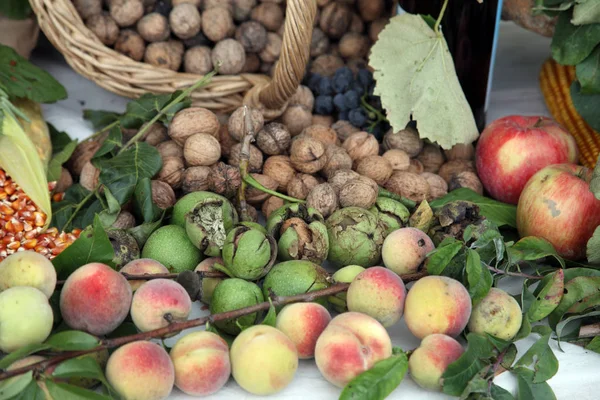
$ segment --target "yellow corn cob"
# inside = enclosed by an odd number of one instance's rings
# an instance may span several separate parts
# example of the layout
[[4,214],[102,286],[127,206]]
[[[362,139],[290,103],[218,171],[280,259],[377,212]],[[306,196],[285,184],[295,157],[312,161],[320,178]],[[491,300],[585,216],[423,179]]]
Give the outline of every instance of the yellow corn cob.
[[575,68],[571,66],[564,66],[557,63],[553,60],[549,59],[544,63],[540,76],[540,86],[548,108],[554,118],[568,130],[574,137],[580,152],[580,162],[587,167],[593,168],[597,161],[600,150],[600,133],[592,129],[581,117],[577,112],[573,104],[570,94],[570,88],[571,84],[575,78]]

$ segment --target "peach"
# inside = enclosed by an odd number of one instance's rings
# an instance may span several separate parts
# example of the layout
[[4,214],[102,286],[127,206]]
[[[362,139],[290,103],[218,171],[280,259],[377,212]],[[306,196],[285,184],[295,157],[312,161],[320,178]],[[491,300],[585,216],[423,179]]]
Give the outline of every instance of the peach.
[[42,292],[49,298],[53,293],[56,285],[57,277],[56,271],[51,261],[44,256],[33,251],[25,251],[12,254],[0,262],[0,292],[11,287],[20,286],[30,286],[38,289]]
[[125,400],[157,400],[166,399],[171,393],[175,378],[174,367],[168,354],[162,346],[148,341],[137,341],[122,346],[112,353],[107,363],[105,374],[108,381],[120,396]]
[[[211,301],[213,293],[216,287],[224,279],[220,278],[202,278],[201,302],[209,305]],[[198,264],[194,271],[197,272],[216,271],[213,266],[216,262],[221,265],[225,265],[221,257],[211,257],[204,260]]]
[[183,286],[176,282],[168,279],[155,279],[145,283],[134,293],[131,305],[131,316],[134,323],[139,330],[143,332],[161,328],[166,326],[171,322],[186,321],[190,313],[192,303],[189,295]]
[[317,339],[331,320],[331,316],[325,307],[317,303],[293,303],[285,306],[277,316],[276,323],[276,327],[290,338],[295,343],[299,359],[308,359],[314,357],[314,352]]
[[[34,355],[30,355],[14,362],[5,370],[9,371],[14,370],[23,367],[31,365],[46,360],[46,358],[41,356]],[[16,382],[24,374],[21,374],[14,377],[8,379],[4,381],[0,382],[0,394],[3,394],[3,388],[7,388]],[[44,393],[44,398],[47,400],[53,400],[49,393],[45,384],[42,380],[38,380],[37,383],[38,385]],[[14,398],[19,398],[18,396]]]
[[51,332],[53,324],[53,312],[46,295],[36,288],[30,287],[22,286],[20,287],[12,287],[0,293],[0,351],[7,353],[15,351],[27,345],[42,343],[48,336]]
[[440,333],[456,337],[462,332],[468,323],[471,312],[471,300],[467,290],[460,282],[451,278],[442,276],[427,276],[417,281],[408,292],[406,299],[404,316],[407,327],[416,337],[421,339],[431,334]]
[[79,268],[70,275],[64,285],[60,297],[60,308],[63,319],[68,326],[74,329],[83,330],[98,336],[108,334],[118,327],[126,318],[131,304],[132,296],[132,289],[128,282],[123,275],[104,264],[98,263],[90,263]]
[[522,320],[521,308],[516,300],[503,290],[496,288],[491,288],[487,295],[474,307],[471,317],[468,323],[468,327],[471,332],[482,334],[487,333],[500,339],[507,340],[514,338],[521,328]]
[[[168,274],[169,270],[165,266],[159,262],[148,258],[141,258],[139,259],[133,260],[123,266],[120,270],[121,273],[126,273],[130,275],[136,275],[134,276],[149,274]],[[145,282],[148,280],[130,280],[129,283],[133,291],[135,291]]]
[[350,311],[360,312],[368,315],[374,318],[378,321],[385,327],[390,327],[399,321],[403,314],[406,295],[406,290],[403,282],[401,278],[393,272],[383,267],[371,267],[357,275],[351,283],[347,293],[347,304]]
[[427,234],[417,228],[407,227],[393,231],[385,239],[382,248],[382,258],[385,266],[399,275],[415,273],[419,271],[426,257],[426,255],[435,249],[433,242]]
[[[352,281],[357,275],[365,270],[365,268],[361,266],[355,265],[348,265],[337,270],[331,277],[334,282],[339,283],[351,283]],[[342,313],[347,311],[347,296],[346,292],[342,292],[332,296],[328,297],[328,301],[332,304],[335,311]]]
[[262,396],[277,393],[286,387],[292,380],[298,367],[298,354],[295,345],[284,333],[268,325],[256,325],[245,330],[235,338],[230,350],[230,357],[232,369],[232,374],[236,382],[245,390],[252,394]]
[[461,356],[463,352],[462,346],[452,337],[442,334],[433,334],[425,337],[418,348],[414,350],[409,359],[409,371],[412,378],[418,385],[426,389],[433,390],[441,390],[442,386],[440,380],[447,367]]
[[177,341],[171,350],[170,356],[175,368],[175,386],[187,394],[194,396],[207,396],[216,392],[228,381],[231,371],[228,345],[222,338],[212,332],[198,331],[186,335]]
[[361,373],[369,369],[377,362],[391,356],[392,352],[392,344],[388,332],[378,321],[368,315],[356,312],[348,312],[339,315],[332,319],[317,341],[315,351],[315,358],[318,369],[327,381],[339,387],[343,387]]

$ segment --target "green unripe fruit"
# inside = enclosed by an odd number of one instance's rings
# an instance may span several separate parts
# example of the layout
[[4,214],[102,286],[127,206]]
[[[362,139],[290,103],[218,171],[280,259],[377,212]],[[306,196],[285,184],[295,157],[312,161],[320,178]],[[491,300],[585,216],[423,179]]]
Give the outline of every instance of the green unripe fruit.
[[385,197],[378,197],[374,206],[369,209],[377,218],[384,227],[384,236],[388,235],[395,230],[406,226],[410,217],[410,212],[401,202]]
[[[234,278],[224,280],[217,285],[212,296],[210,307],[211,314],[221,313],[255,305],[264,301],[263,295],[259,287],[255,284],[241,279]],[[241,327],[247,327],[256,323],[259,316],[257,312],[233,319],[217,321],[214,323],[218,328],[227,333],[235,336],[241,332]]]
[[186,232],[191,242],[207,256],[216,257],[220,256],[223,245],[227,234],[234,226],[237,222],[238,218],[237,213],[229,201],[218,196],[219,197],[209,197],[197,203],[185,217],[185,226]]
[[213,267],[233,277],[249,280],[255,280],[259,279],[267,274],[275,261],[276,255],[276,247],[273,238],[264,234],[263,232],[243,226],[238,226],[229,232],[225,240],[222,253],[222,258],[225,266],[216,265]]
[[171,273],[177,273],[187,270],[193,270],[203,258],[201,251],[191,243],[184,228],[174,225],[166,225],[155,231],[148,239],[142,251],[142,257],[152,259],[157,261],[164,265]]
[[218,199],[224,202],[222,203],[231,205],[231,203],[224,197],[214,193],[205,191],[199,191],[197,192],[193,192],[186,195],[179,199],[173,208],[171,224],[180,226],[184,229],[186,220],[186,215],[200,202],[209,199]]

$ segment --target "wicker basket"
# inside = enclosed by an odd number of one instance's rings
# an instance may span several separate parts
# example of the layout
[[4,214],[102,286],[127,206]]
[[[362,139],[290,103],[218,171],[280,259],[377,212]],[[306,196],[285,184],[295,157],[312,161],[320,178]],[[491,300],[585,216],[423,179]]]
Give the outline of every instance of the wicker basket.
[[[200,79],[201,75],[181,73],[135,61],[106,46],[87,28],[70,0],[29,0],[37,18],[41,29],[52,43],[63,55],[70,66],[76,71],[105,89],[126,97],[135,98],[147,92],[160,93],[168,93],[187,87]],[[284,111],[288,100],[295,92],[304,74],[309,57],[313,23],[316,13],[316,0],[288,0],[281,53],[272,78],[257,74],[223,75],[215,76],[208,86],[192,93],[193,104],[216,111],[228,112],[244,103],[261,109],[268,119],[275,118]]]

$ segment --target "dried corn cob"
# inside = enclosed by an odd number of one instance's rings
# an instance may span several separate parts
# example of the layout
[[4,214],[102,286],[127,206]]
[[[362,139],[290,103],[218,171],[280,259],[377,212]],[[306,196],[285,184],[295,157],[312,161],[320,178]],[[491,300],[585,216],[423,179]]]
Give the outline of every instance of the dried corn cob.
[[540,73],[540,84],[547,106],[554,118],[566,128],[574,137],[580,152],[580,160],[582,164],[593,169],[597,161],[600,150],[600,133],[592,129],[578,114],[573,104],[570,93],[570,87],[575,77],[575,68],[571,66],[563,66],[550,59],[545,62]]

